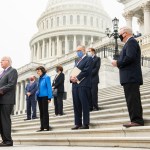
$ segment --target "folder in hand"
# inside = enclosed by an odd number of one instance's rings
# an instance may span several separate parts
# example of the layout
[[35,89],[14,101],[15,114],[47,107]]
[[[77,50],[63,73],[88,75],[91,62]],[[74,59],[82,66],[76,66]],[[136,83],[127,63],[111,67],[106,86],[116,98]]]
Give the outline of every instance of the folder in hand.
[[[81,71],[79,68],[76,67],[75,66],[71,72],[70,76],[75,77],[79,75]],[[85,78],[81,79],[80,81],[77,81],[78,84]]]

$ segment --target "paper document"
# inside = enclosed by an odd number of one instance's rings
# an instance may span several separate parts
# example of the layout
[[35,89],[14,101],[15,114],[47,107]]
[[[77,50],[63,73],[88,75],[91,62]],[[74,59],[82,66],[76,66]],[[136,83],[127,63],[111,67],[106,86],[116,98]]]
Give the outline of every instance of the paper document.
[[76,67],[74,67],[70,75],[70,76],[75,77],[78,75],[80,75],[78,74],[82,71],[78,68]]
[[114,59],[110,56],[108,56],[109,61],[112,62],[113,60]]
[[[75,67],[74,67],[70,75],[70,76],[75,77],[79,75],[81,71],[79,68]],[[80,81],[77,81],[78,84],[85,78],[81,79]]]

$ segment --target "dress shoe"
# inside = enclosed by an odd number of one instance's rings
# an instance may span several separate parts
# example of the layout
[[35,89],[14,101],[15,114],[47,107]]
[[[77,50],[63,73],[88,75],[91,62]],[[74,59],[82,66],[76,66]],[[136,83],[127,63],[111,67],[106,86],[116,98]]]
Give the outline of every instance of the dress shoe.
[[97,108],[94,108],[93,111],[99,111],[101,109]]
[[39,118],[37,117],[33,118],[32,119],[32,120],[37,119]]
[[9,146],[13,146],[13,142],[2,142],[1,144],[0,142],[0,147],[4,147],[7,146],[5,147]]
[[37,130],[36,132],[41,132],[45,130],[43,129],[39,129],[41,130]]
[[127,128],[131,127],[140,126],[144,126],[142,125],[137,123],[131,122],[130,123],[124,124],[122,125]]
[[78,129],[89,129],[89,126],[87,125],[85,126],[83,126]]
[[25,121],[30,120],[32,119],[27,118],[25,119],[23,120]]
[[49,126],[49,128],[43,131],[48,131],[52,130],[52,127]]
[[70,129],[75,130],[76,130],[80,128],[82,126],[77,125],[74,127]]

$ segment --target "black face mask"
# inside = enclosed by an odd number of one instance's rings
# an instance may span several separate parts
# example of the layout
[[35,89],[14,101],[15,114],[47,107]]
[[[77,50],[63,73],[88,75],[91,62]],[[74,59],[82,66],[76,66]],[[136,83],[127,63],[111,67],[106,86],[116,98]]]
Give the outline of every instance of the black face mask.
[[123,39],[124,39],[122,35],[119,35],[120,40],[123,41]]

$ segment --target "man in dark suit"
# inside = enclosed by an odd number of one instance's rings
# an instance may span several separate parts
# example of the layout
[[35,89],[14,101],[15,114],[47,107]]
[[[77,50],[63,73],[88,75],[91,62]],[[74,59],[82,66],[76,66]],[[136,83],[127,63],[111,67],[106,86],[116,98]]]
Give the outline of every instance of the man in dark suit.
[[[76,67],[82,71],[76,76],[72,76],[71,75],[70,80],[72,83],[72,89],[73,101],[75,120],[75,127],[72,128],[72,130],[79,129],[89,129],[89,100],[88,100],[91,87],[91,81],[92,63],[93,61],[91,57],[86,56],[85,46],[78,46],[77,49],[77,56],[79,57],[79,61],[76,63]],[[82,113],[83,115],[83,123],[82,120]]]
[[117,61],[115,60],[112,61],[112,65],[117,67],[119,68],[120,76],[120,82],[124,89],[125,96],[129,113],[130,119],[131,122],[123,125],[125,127],[139,126],[143,126],[144,125],[143,116],[143,112],[141,102],[140,89],[139,91],[140,85],[144,84],[143,83],[141,67],[141,50],[139,45],[137,41],[132,36],[133,34],[131,29],[127,27],[124,27],[120,29],[119,34],[120,39],[125,43],[125,44],[122,50],[119,58]]
[[29,79],[29,83],[27,85],[25,89],[26,89],[25,93],[26,95],[27,109],[27,118],[24,120],[31,120],[31,107],[32,109],[32,119],[36,119],[37,118],[36,111],[37,102],[35,98],[35,96],[37,89],[37,83],[35,78],[36,77],[32,75]]
[[96,56],[96,52],[94,48],[89,48],[88,51],[88,55],[90,58],[91,56],[93,60],[92,75],[92,82],[91,93],[91,97],[89,101],[90,109],[90,111],[97,111],[99,110],[98,103],[98,91],[99,75],[99,71],[101,63],[101,61],[100,57]]
[[3,57],[1,60],[1,67],[4,69],[1,75],[0,76],[0,132],[2,139],[2,143],[0,143],[0,146],[13,146],[13,141],[11,135],[11,120],[10,116],[12,112],[15,102],[15,97],[16,87],[18,75],[16,69],[12,68],[11,65],[12,62],[10,57]]

